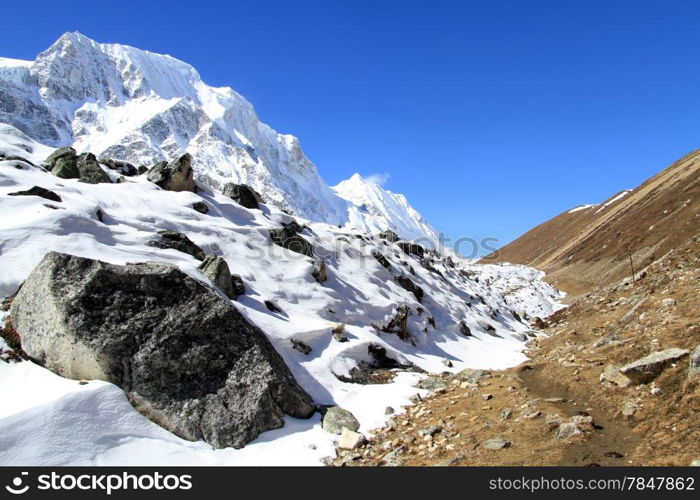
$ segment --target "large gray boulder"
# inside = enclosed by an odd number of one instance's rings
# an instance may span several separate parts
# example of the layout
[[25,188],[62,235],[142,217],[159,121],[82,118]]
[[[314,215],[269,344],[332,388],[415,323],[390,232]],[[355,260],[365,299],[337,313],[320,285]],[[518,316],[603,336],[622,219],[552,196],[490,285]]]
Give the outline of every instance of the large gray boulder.
[[633,384],[641,384],[649,382],[661,374],[664,369],[674,362],[688,355],[690,351],[685,349],[673,348],[662,351],[658,351],[651,354],[638,360],[621,367],[619,371],[631,380]]
[[126,392],[133,405],[148,418],[185,439],[206,441],[215,447],[242,447],[264,431],[282,427],[284,413],[300,419],[309,417],[316,411],[310,397],[298,385],[282,359],[261,331],[250,323],[227,301],[203,284],[171,265],[153,262],[120,266],[51,251],[32,271],[11,306],[12,323],[20,336],[23,348],[32,359],[62,376],[74,379],[98,379],[116,384]]
[[147,174],[147,179],[163,189],[171,191],[187,191],[196,192],[196,187],[193,175],[193,170],[191,165],[192,159],[190,154],[186,154],[168,163],[161,162],[152,167]]

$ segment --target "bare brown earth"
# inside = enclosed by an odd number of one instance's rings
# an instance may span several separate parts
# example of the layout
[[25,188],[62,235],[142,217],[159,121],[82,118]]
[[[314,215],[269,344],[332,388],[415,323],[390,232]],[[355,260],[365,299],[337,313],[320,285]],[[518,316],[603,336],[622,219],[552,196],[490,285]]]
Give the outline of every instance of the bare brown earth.
[[[685,156],[620,199],[603,208],[603,204],[571,213],[566,212],[534,228],[516,240],[483,259],[483,262],[509,262],[530,265],[546,272],[548,281],[574,296],[587,292],[597,286],[605,286],[631,275],[629,256],[631,250],[635,269],[640,270],[700,232],[700,149]],[[606,201],[614,199],[618,193]]]
[[[636,283],[628,279],[583,295],[571,306],[547,319],[548,325],[528,345],[529,362],[511,370],[495,371],[473,383],[465,375],[437,374],[446,386],[393,418],[387,427],[377,430],[366,445],[354,450],[341,450],[333,464],[350,466],[423,465],[569,465],[573,466],[658,465],[687,465],[700,457],[700,375],[689,377],[689,356],[664,369],[656,379],[646,384],[620,387],[600,379],[608,364],[618,367],[654,352],[674,347],[693,350],[700,342],[700,238],[691,238],[652,264]],[[578,423],[579,435],[563,439],[556,438],[560,423]],[[491,438],[502,438],[509,444],[501,449],[487,449],[486,444]]]

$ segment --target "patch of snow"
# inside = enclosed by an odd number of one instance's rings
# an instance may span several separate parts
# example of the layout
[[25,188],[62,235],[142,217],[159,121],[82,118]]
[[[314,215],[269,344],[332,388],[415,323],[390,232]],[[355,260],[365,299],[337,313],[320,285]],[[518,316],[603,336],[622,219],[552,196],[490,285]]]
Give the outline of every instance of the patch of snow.
[[616,196],[603,204],[601,206],[595,213],[599,213],[600,212],[610,205],[618,201],[627,195],[632,191],[630,190],[626,190],[621,192]]
[[586,205],[581,205],[574,208],[568,211],[567,213],[573,213],[591,208],[597,206],[596,204],[584,204]]

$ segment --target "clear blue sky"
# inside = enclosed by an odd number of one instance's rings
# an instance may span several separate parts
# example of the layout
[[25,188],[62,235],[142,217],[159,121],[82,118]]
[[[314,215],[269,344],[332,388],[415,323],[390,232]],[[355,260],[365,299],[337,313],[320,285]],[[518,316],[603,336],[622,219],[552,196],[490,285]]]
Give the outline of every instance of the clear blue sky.
[[503,244],[535,225],[574,205],[601,201],[617,191],[634,186],[688,152],[700,146],[700,1],[529,1],[525,0],[401,1],[247,1],[49,2],[4,2],[0,56],[31,59],[66,31],[78,30],[99,41],[123,43],[174,56],[195,65],[209,85],[229,85],[253,102],[261,118],[279,131],[295,134],[330,185],[354,174],[388,173],[386,188],[404,193],[437,229],[455,236],[498,237]]

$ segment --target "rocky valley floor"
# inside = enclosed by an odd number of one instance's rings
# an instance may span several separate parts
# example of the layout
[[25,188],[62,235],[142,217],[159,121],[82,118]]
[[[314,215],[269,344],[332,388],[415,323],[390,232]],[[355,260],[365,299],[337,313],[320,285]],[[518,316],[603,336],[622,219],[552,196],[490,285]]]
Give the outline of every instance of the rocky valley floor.
[[377,431],[365,446],[341,451],[333,464],[350,466],[377,465],[569,465],[582,466],[649,465],[688,465],[700,458],[700,302],[700,244],[695,237],[651,265],[634,283],[630,278],[608,288],[594,290],[540,324],[542,333],[527,345],[528,362],[504,371],[467,370],[457,374],[433,375],[431,395],[394,415],[388,426]]

